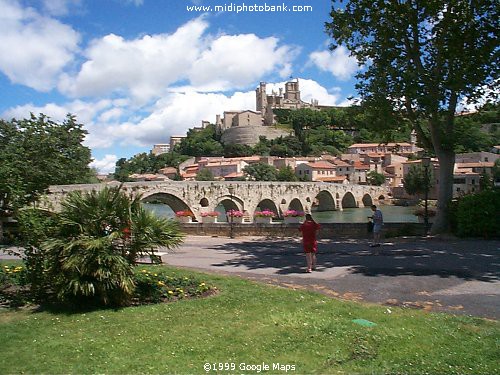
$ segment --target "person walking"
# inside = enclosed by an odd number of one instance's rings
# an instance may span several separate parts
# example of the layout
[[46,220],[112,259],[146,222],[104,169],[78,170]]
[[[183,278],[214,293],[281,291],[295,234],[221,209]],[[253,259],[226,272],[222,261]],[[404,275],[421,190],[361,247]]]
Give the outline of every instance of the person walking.
[[303,246],[306,257],[307,268],[306,272],[311,273],[316,267],[317,240],[317,235],[321,226],[318,223],[314,221],[311,214],[306,214],[304,223],[300,225],[299,229],[302,233],[303,239]]
[[383,215],[380,209],[378,209],[376,205],[372,205],[371,208],[374,214],[370,217],[373,221],[373,243],[369,246],[374,247],[380,247],[381,245],[381,239],[380,241],[383,222]]

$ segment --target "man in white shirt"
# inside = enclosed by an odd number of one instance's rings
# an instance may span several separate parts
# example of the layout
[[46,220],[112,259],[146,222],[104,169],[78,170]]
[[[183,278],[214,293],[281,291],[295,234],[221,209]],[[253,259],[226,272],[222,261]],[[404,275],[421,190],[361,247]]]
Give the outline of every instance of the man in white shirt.
[[371,208],[373,212],[373,216],[371,217],[373,221],[373,241],[372,245],[369,246],[373,247],[377,247],[381,246],[380,239],[383,223],[383,215],[380,209],[378,209],[376,205],[372,205]]

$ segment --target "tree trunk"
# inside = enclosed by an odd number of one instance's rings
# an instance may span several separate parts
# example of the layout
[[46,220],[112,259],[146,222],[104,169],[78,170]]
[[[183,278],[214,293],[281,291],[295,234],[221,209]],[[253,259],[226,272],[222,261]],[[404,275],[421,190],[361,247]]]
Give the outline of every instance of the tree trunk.
[[455,155],[453,151],[443,150],[438,145],[435,149],[439,163],[439,178],[437,202],[437,213],[434,224],[432,225],[431,234],[448,233],[450,229],[449,205],[453,197],[453,175],[455,159]]
[[0,244],[4,243],[3,242],[3,236],[4,238],[3,231],[3,219],[4,218],[0,217]]

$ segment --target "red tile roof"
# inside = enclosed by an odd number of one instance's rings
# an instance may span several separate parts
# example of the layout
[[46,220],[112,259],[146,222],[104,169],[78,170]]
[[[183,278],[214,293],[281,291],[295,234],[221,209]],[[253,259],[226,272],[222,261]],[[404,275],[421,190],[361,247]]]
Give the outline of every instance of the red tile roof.
[[308,166],[314,169],[335,169],[336,166],[333,164],[327,161],[316,161],[318,162],[307,163]]

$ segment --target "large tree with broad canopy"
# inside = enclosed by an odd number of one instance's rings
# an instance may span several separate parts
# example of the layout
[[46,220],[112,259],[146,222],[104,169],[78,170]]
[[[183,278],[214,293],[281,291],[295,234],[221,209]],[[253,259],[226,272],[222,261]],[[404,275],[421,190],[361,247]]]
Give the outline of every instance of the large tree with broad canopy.
[[448,207],[453,195],[454,143],[456,138],[455,129],[455,118],[461,103],[467,101],[473,103],[492,95],[498,101],[498,68],[499,46],[498,39],[500,2],[494,0],[352,0],[343,2],[334,2],[331,13],[331,22],[326,22],[326,30],[333,40],[331,47],[345,46],[361,65],[357,86],[363,105],[373,114],[375,120],[386,128],[409,121],[417,133],[421,144],[439,159],[438,214],[431,233],[445,232],[449,230]]

